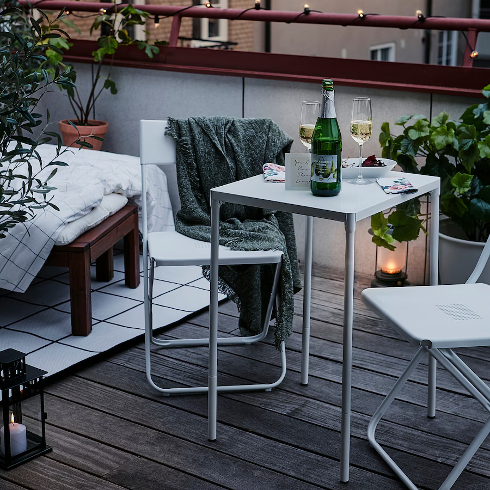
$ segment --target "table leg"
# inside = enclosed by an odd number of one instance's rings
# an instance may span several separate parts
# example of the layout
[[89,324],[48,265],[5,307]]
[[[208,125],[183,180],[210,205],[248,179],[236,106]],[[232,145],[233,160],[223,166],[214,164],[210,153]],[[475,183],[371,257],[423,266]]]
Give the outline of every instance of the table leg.
[[[439,233],[439,189],[430,192],[431,200],[431,215],[430,238],[429,246],[430,252],[430,285],[438,285],[438,255]],[[428,406],[427,404],[428,413],[427,414],[429,418],[434,418],[436,413],[436,377],[437,361],[431,356],[429,356],[428,394]]]
[[310,324],[311,285],[313,245],[313,216],[306,216],[306,233],[305,256],[303,300],[303,318],[302,341],[301,375],[301,385],[308,385],[309,356]]
[[220,202],[213,198],[213,193],[211,190],[211,254],[210,277],[210,318],[209,341],[209,361],[208,384],[208,439],[212,441],[216,440],[217,410],[217,341],[218,319],[218,293],[219,241],[219,218]]
[[351,389],[352,365],[352,339],[353,317],[354,283],[354,252],[355,230],[356,224],[355,215],[349,214],[345,222],[346,238],[345,263],[344,300],[343,346],[342,387],[342,410],[341,433],[341,463],[340,467],[341,477],[341,482],[349,482],[350,440]]

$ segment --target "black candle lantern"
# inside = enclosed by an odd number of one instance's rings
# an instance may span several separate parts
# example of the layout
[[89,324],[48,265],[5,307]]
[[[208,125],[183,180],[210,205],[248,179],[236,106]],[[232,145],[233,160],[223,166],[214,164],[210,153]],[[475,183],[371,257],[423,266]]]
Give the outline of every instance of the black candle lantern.
[[[48,372],[25,364],[25,353],[12,349],[0,351],[0,382],[2,417],[0,432],[0,468],[8,470],[53,449],[46,445],[45,432],[45,423],[46,415],[44,410],[43,376]],[[40,404],[39,421],[36,421],[35,417],[29,417],[29,427],[25,426],[27,417],[22,416],[22,403],[29,398],[31,402]]]
[[371,282],[371,287],[379,287],[408,286],[407,275],[408,251],[408,243],[404,242],[398,243],[397,241],[395,250],[391,251],[383,247],[376,247],[376,256],[375,279]]

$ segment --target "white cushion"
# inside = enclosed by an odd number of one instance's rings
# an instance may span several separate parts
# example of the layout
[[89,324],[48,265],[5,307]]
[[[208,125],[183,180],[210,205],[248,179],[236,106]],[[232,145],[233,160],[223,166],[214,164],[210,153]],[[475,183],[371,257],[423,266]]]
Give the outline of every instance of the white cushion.
[[127,204],[128,198],[122,195],[113,193],[104,196],[99,206],[96,207],[90,212],[84,216],[69,223],[63,228],[54,245],[66,245],[72,242],[86,231],[96,226],[108,217],[112,215],[124,207]]

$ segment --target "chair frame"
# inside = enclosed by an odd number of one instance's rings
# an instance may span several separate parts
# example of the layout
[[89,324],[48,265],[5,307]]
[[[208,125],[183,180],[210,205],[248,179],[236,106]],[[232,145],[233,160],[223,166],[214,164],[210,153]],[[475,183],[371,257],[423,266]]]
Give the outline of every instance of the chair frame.
[[[374,414],[368,426],[367,436],[370,444],[410,490],[418,490],[415,485],[386,452],[376,440],[375,433],[378,424],[424,356],[428,354],[429,358],[439,362],[486,410],[490,412],[490,389],[457,355],[452,349],[444,348],[435,348],[430,341],[422,341],[420,347],[408,366]],[[476,452],[490,433],[490,417],[480,430],[438,490],[450,490]],[[490,255],[490,238],[486,244],[475,267],[466,284],[474,284],[479,278],[484,269]]]
[[[146,200],[143,196],[142,203],[144,295],[146,377],[151,386],[156,390],[164,395],[197,394],[208,392],[208,386],[192,387],[164,388],[160,386],[153,380],[151,372],[151,345],[166,348],[206,347],[210,345],[210,338],[190,339],[158,339],[153,336],[153,285],[155,273],[156,260],[148,256],[148,236],[147,205]],[[171,137],[165,137],[163,144],[160,140],[161,151],[148,150],[147,144],[159,135],[163,135],[167,124],[165,120],[140,120],[140,156],[142,179],[142,195],[146,197],[146,165],[150,164],[163,165],[175,165],[175,143]],[[249,345],[262,340],[267,336],[270,321],[275,300],[279,301],[278,293],[282,263],[282,259],[276,263],[276,267],[271,296],[268,306],[263,331],[259,334],[248,337],[226,338],[218,338],[218,345]],[[286,373],[286,363],[285,344],[283,340],[280,347],[281,367],[281,375],[274,383],[263,383],[221,386],[217,387],[219,393],[259,391],[270,391],[282,382]],[[217,352],[210,348],[209,365],[213,365],[217,359]],[[220,260],[219,265],[239,265],[235,258],[226,260]],[[207,265],[197,263],[193,265]]]

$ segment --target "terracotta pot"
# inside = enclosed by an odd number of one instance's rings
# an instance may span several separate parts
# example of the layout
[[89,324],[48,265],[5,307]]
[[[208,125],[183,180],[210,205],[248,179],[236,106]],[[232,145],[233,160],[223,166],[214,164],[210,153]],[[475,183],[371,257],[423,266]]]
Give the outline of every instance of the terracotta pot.
[[[101,150],[102,144],[104,142],[88,137],[90,135],[94,135],[103,138],[107,132],[109,126],[107,122],[96,120],[88,120],[88,125],[77,125],[78,132],[74,127],[69,124],[68,120],[63,120],[59,122],[59,128],[62,135],[63,143],[66,146],[72,146],[78,148],[80,145],[72,145],[80,136],[81,141],[86,141],[92,145],[94,150]],[[70,120],[75,124],[76,120]]]

